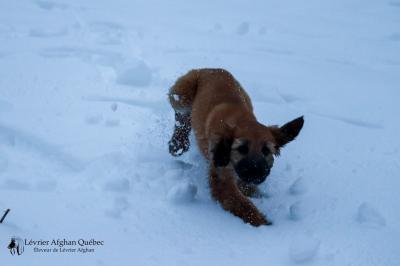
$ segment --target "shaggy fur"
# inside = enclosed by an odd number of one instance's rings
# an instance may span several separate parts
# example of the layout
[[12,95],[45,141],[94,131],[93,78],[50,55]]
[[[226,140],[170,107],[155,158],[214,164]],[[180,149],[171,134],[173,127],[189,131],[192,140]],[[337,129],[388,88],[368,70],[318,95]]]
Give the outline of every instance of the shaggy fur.
[[257,226],[271,224],[247,197],[259,194],[255,185],[263,182],[270,171],[274,160],[274,156],[278,155],[280,148],[295,138],[301,130],[304,121],[302,116],[280,127],[263,125],[258,122],[254,114],[250,98],[241,86],[229,72],[223,69],[199,69],[190,71],[178,79],[169,92],[169,100],[175,112],[175,129],[169,144],[169,152],[177,157],[189,149],[189,133],[193,127],[198,146],[205,157],[210,162],[209,171],[209,181],[212,197],[219,202],[224,209],[239,217],[245,222]]

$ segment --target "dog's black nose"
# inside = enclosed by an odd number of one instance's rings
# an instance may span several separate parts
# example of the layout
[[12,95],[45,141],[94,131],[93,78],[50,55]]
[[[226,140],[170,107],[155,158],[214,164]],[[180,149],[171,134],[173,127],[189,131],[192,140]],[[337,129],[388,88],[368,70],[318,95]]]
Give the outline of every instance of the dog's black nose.
[[265,181],[266,177],[270,174],[270,169],[264,157],[251,157],[249,158],[245,158],[239,161],[235,166],[235,170],[238,174],[239,178],[248,183],[259,184]]

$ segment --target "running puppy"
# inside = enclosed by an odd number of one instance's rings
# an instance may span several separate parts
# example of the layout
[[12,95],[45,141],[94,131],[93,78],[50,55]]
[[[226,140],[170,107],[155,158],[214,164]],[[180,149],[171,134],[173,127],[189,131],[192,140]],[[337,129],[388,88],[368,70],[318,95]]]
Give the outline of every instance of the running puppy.
[[175,127],[173,135],[169,143],[169,151],[174,156],[180,156],[189,149],[189,134],[193,126],[198,146],[210,163],[209,172],[209,181],[212,197],[219,202],[224,209],[239,217],[245,222],[257,226],[271,224],[247,197],[257,195],[257,185],[263,182],[269,174],[274,161],[274,155],[279,155],[280,148],[292,140],[299,134],[304,122],[302,116],[280,127],[262,125],[256,120],[250,98],[238,82],[228,71],[221,69],[198,69],[189,72],[178,79],[169,92],[169,100],[175,112]]

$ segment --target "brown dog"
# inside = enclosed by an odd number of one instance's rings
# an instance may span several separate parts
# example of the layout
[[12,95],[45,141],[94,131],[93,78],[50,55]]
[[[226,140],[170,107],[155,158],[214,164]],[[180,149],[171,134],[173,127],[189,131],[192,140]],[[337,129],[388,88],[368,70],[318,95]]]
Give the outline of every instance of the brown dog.
[[265,126],[257,122],[250,99],[242,87],[228,71],[221,69],[200,69],[191,71],[179,78],[169,92],[169,100],[175,112],[175,128],[174,133],[169,143],[169,150],[172,155],[178,156],[189,149],[189,134],[193,125],[198,146],[205,157],[210,161],[209,174],[209,182],[213,198],[221,203],[222,207],[238,217],[242,218],[244,222],[257,226],[271,224],[246,196],[254,196],[257,192],[256,186],[264,181],[269,174],[274,160],[274,155],[279,155],[279,149],[292,140],[299,134],[304,122],[302,116],[280,127],[272,126]]

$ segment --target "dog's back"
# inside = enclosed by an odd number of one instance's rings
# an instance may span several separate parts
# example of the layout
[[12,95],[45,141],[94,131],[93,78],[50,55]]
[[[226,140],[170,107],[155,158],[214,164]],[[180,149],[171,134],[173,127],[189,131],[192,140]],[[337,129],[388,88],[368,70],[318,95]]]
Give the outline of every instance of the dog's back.
[[193,102],[192,111],[199,111],[195,109],[201,109],[207,113],[211,112],[214,107],[223,102],[224,103],[234,104],[238,108],[242,108],[252,112],[252,107],[250,99],[237,80],[227,71],[223,69],[202,69],[198,70],[194,70],[188,73],[190,76],[194,72],[198,79],[196,96]]
[[[218,126],[215,121],[226,120],[230,117],[238,117],[236,114],[240,113],[239,117],[246,119],[251,120],[255,119],[253,113],[253,109],[250,98],[236,79],[227,71],[223,69],[199,69],[192,70],[178,80],[173,87],[175,92],[179,94],[181,88],[185,90],[185,95],[187,99],[180,99],[180,102],[190,102],[192,106],[182,106],[181,111],[191,111],[191,120],[199,147],[203,154],[207,157],[208,152],[207,150],[208,146],[209,128]],[[173,105],[174,99],[171,100]]]

